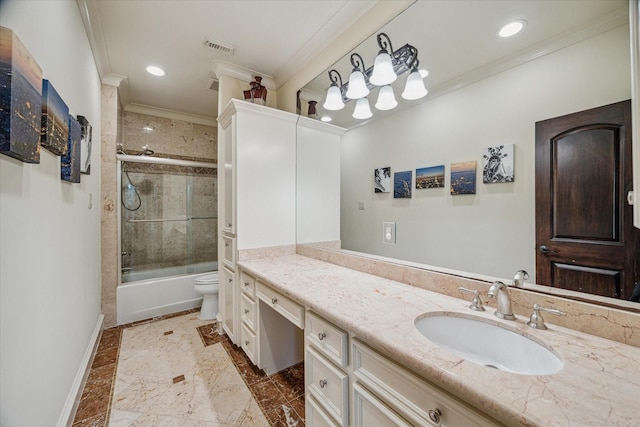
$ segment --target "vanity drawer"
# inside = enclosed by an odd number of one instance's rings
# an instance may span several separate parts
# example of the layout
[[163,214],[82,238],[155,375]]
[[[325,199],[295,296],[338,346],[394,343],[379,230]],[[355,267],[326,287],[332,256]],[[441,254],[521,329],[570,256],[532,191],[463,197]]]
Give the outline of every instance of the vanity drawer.
[[[429,426],[469,426],[485,427],[498,425],[488,418],[410,372],[379,354],[354,338],[352,350],[352,360],[355,379],[411,424]],[[431,421],[438,411],[439,422]]]
[[242,321],[247,324],[247,325],[251,330],[255,331],[256,319],[256,302],[250,298],[246,295],[242,294],[240,300],[240,313]]
[[340,427],[325,411],[315,398],[308,393],[305,400],[305,425],[308,427]]
[[299,328],[304,330],[304,307],[296,303],[268,286],[260,281],[256,281],[256,292],[257,296],[271,307],[282,315]]
[[305,382],[308,392],[317,399],[330,415],[337,421],[340,426],[348,426],[348,375],[337,368],[330,362],[325,359],[312,347],[308,345],[305,356]]
[[240,339],[241,347],[249,358],[253,364],[256,364],[256,355],[255,351],[256,347],[256,335],[249,329],[245,323],[242,323],[240,330]]
[[245,293],[253,298],[255,295],[255,279],[250,275],[243,271],[241,271],[240,276],[240,289]]
[[333,325],[327,321],[312,313],[308,312],[306,318],[306,334],[307,340],[319,350],[323,354],[332,361],[338,365],[346,368],[348,365],[348,334],[344,331]]

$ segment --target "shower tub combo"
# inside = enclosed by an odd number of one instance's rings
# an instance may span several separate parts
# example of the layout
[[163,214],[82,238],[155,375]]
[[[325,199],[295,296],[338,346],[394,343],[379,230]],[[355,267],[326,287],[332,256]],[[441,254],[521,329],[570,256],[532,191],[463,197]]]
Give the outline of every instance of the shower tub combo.
[[195,279],[217,270],[217,171],[215,163],[198,162],[143,156],[118,155],[118,187],[121,202],[118,207],[119,228],[119,265],[120,279],[116,294],[117,308],[117,321],[119,325],[198,307],[202,304],[202,297],[194,288]]

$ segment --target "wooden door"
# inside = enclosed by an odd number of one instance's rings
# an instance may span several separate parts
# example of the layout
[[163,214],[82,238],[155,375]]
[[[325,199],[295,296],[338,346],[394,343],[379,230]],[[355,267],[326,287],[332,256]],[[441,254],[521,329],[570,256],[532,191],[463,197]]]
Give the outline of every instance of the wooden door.
[[631,121],[631,101],[625,101],[536,123],[536,281],[540,284],[610,297],[628,299],[635,281],[639,279],[640,231],[632,226],[632,208],[627,201],[627,194],[632,188]]

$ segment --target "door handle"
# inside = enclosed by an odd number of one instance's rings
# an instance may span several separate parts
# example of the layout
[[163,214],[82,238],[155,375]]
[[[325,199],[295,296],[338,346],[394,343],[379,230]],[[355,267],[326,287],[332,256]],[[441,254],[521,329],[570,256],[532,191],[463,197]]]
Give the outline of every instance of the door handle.
[[543,254],[555,253],[557,251],[550,250],[547,246],[543,245],[542,245],[540,246],[539,246],[538,250]]

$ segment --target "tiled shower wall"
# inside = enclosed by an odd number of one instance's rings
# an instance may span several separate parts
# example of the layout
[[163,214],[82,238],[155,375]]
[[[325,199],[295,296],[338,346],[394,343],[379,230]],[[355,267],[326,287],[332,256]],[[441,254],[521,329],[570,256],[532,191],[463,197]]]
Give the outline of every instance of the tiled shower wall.
[[156,155],[161,154],[171,156],[180,156],[210,161],[217,158],[217,130],[216,126],[211,126],[172,119],[124,111],[124,140],[121,147],[128,153],[133,154],[143,151],[145,147],[154,151]]

